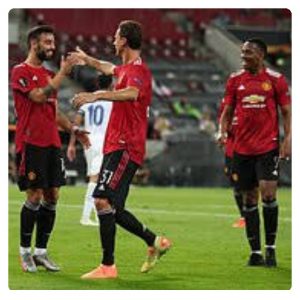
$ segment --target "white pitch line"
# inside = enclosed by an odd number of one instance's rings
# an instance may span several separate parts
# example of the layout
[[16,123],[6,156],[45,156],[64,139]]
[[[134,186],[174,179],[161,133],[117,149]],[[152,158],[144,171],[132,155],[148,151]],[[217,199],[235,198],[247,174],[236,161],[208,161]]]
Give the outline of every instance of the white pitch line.
[[[237,214],[236,214],[215,213],[196,211],[198,212],[192,211],[165,210],[159,209],[149,209],[139,208],[129,207],[129,209],[135,212],[141,213],[154,214],[152,215],[159,214],[166,215],[187,216],[206,216],[210,217],[229,218],[233,218],[237,217]],[[60,207],[64,207],[74,209],[82,209],[83,205],[69,204],[61,204],[61,203],[57,205]],[[291,218],[286,217],[282,217],[281,216],[280,221],[287,222],[291,222]],[[10,204],[17,205],[21,205],[22,203],[18,201],[10,201]]]

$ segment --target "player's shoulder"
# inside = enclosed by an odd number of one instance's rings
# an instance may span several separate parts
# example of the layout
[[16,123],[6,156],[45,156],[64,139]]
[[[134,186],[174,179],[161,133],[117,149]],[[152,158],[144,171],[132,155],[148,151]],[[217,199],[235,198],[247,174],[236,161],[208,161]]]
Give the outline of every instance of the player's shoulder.
[[136,59],[131,65],[131,67],[136,69],[139,70],[143,70],[149,72],[150,72],[150,70],[145,61],[140,58]]
[[266,74],[270,76],[271,77],[278,79],[284,76],[283,75],[283,74],[279,72],[267,67],[266,69],[265,67],[265,70]]
[[25,63],[21,63],[16,65],[11,69],[11,79],[14,80],[20,77],[26,77],[30,76],[30,73],[26,64]]
[[246,71],[244,69],[240,69],[240,70],[233,72],[230,74],[229,79],[234,79],[239,77],[243,75],[243,73],[244,75]]
[[27,69],[27,65],[24,63],[19,63],[21,64],[17,64],[12,67],[12,72],[22,72],[22,71]]

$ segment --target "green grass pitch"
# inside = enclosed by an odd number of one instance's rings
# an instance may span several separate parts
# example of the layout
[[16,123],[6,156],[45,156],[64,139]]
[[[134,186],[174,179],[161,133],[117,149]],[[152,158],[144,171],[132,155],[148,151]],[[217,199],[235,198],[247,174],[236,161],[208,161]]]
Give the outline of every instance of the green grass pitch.
[[291,288],[291,189],[280,189],[278,195],[280,206],[280,218],[277,245],[278,267],[271,269],[263,267],[247,267],[246,263],[249,255],[249,248],[245,238],[244,230],[230,227],[237,217],[237,212],[230,189],[202,188],[132,188],[126,206],[144,223],[157,233],[167,235],[173,242],[173,246],[168,254],[164,256],[152,272],[143,275],[139,271],[146,254],[146,246],[142,241],[119,228],[117,232],[116,253],[116,262],[120,277],[115,280],[88,281],[79,279],[82,274],[97,266],[100,261],[100,245],[97,227],[87,227],[79,225],[85,187],[63,187],[61,191],[55,228],[49,244],[49,252],[54,261],[60,265],[62,270],[57,273],[51,273],[41,269],[35,274],[22,273],[18,257],[19,239],[19,211],[25,196],[14,186],[9,186],[9,288],[13,290],[26,289],[82,290],[87,289],[98,290],[213,290],[276,289],[285,290]]

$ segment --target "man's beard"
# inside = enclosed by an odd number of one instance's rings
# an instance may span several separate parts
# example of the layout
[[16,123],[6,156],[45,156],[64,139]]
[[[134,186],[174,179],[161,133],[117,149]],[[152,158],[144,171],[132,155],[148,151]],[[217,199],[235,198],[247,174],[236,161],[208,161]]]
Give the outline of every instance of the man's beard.
[[47,51],[39,49],[38,50],[36,54],[40,61],[48,61],[53,59],[54,54],[54,50],[52,50],[52,52],[53,54],[49,56],[46,55]]

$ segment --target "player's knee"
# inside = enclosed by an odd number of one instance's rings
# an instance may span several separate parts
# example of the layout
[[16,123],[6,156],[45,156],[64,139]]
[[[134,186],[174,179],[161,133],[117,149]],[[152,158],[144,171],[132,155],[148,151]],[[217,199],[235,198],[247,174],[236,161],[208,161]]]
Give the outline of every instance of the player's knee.
[[245,193],[246,197],[245,197],[246,199],[245,200],[246,204],[252,205],[256,205],[258,202],[258,194],[256,189],[254,189],[252,190],[246,191]]
[[44,193],[44,201],[48,203],[56,205],[57,202],[59,197],[59,190],[56,188],[52,188],[54,189],[45,190]]
[[94,201],[97,212],[111,211],[112,209],[112,207],[108,199],[104,198],[95,198],[95,200]]
[[274,200],[276,197],[276,193],[272,191],[267,192],[263,193],[262,194],[262,201],[265,202],[270,202],[274,201]]
[[273,200],[275,197],[276,199],[276,189],[272,188],[265,188],[261,189],[261,195],[264,202],[274,201]]
[[31,190],[27,190],[27,197],[28,201],[34,204],[39,204],[41,200],[43,197],[43,191],[40,189],[34,189],[36,190],[29,189]]

